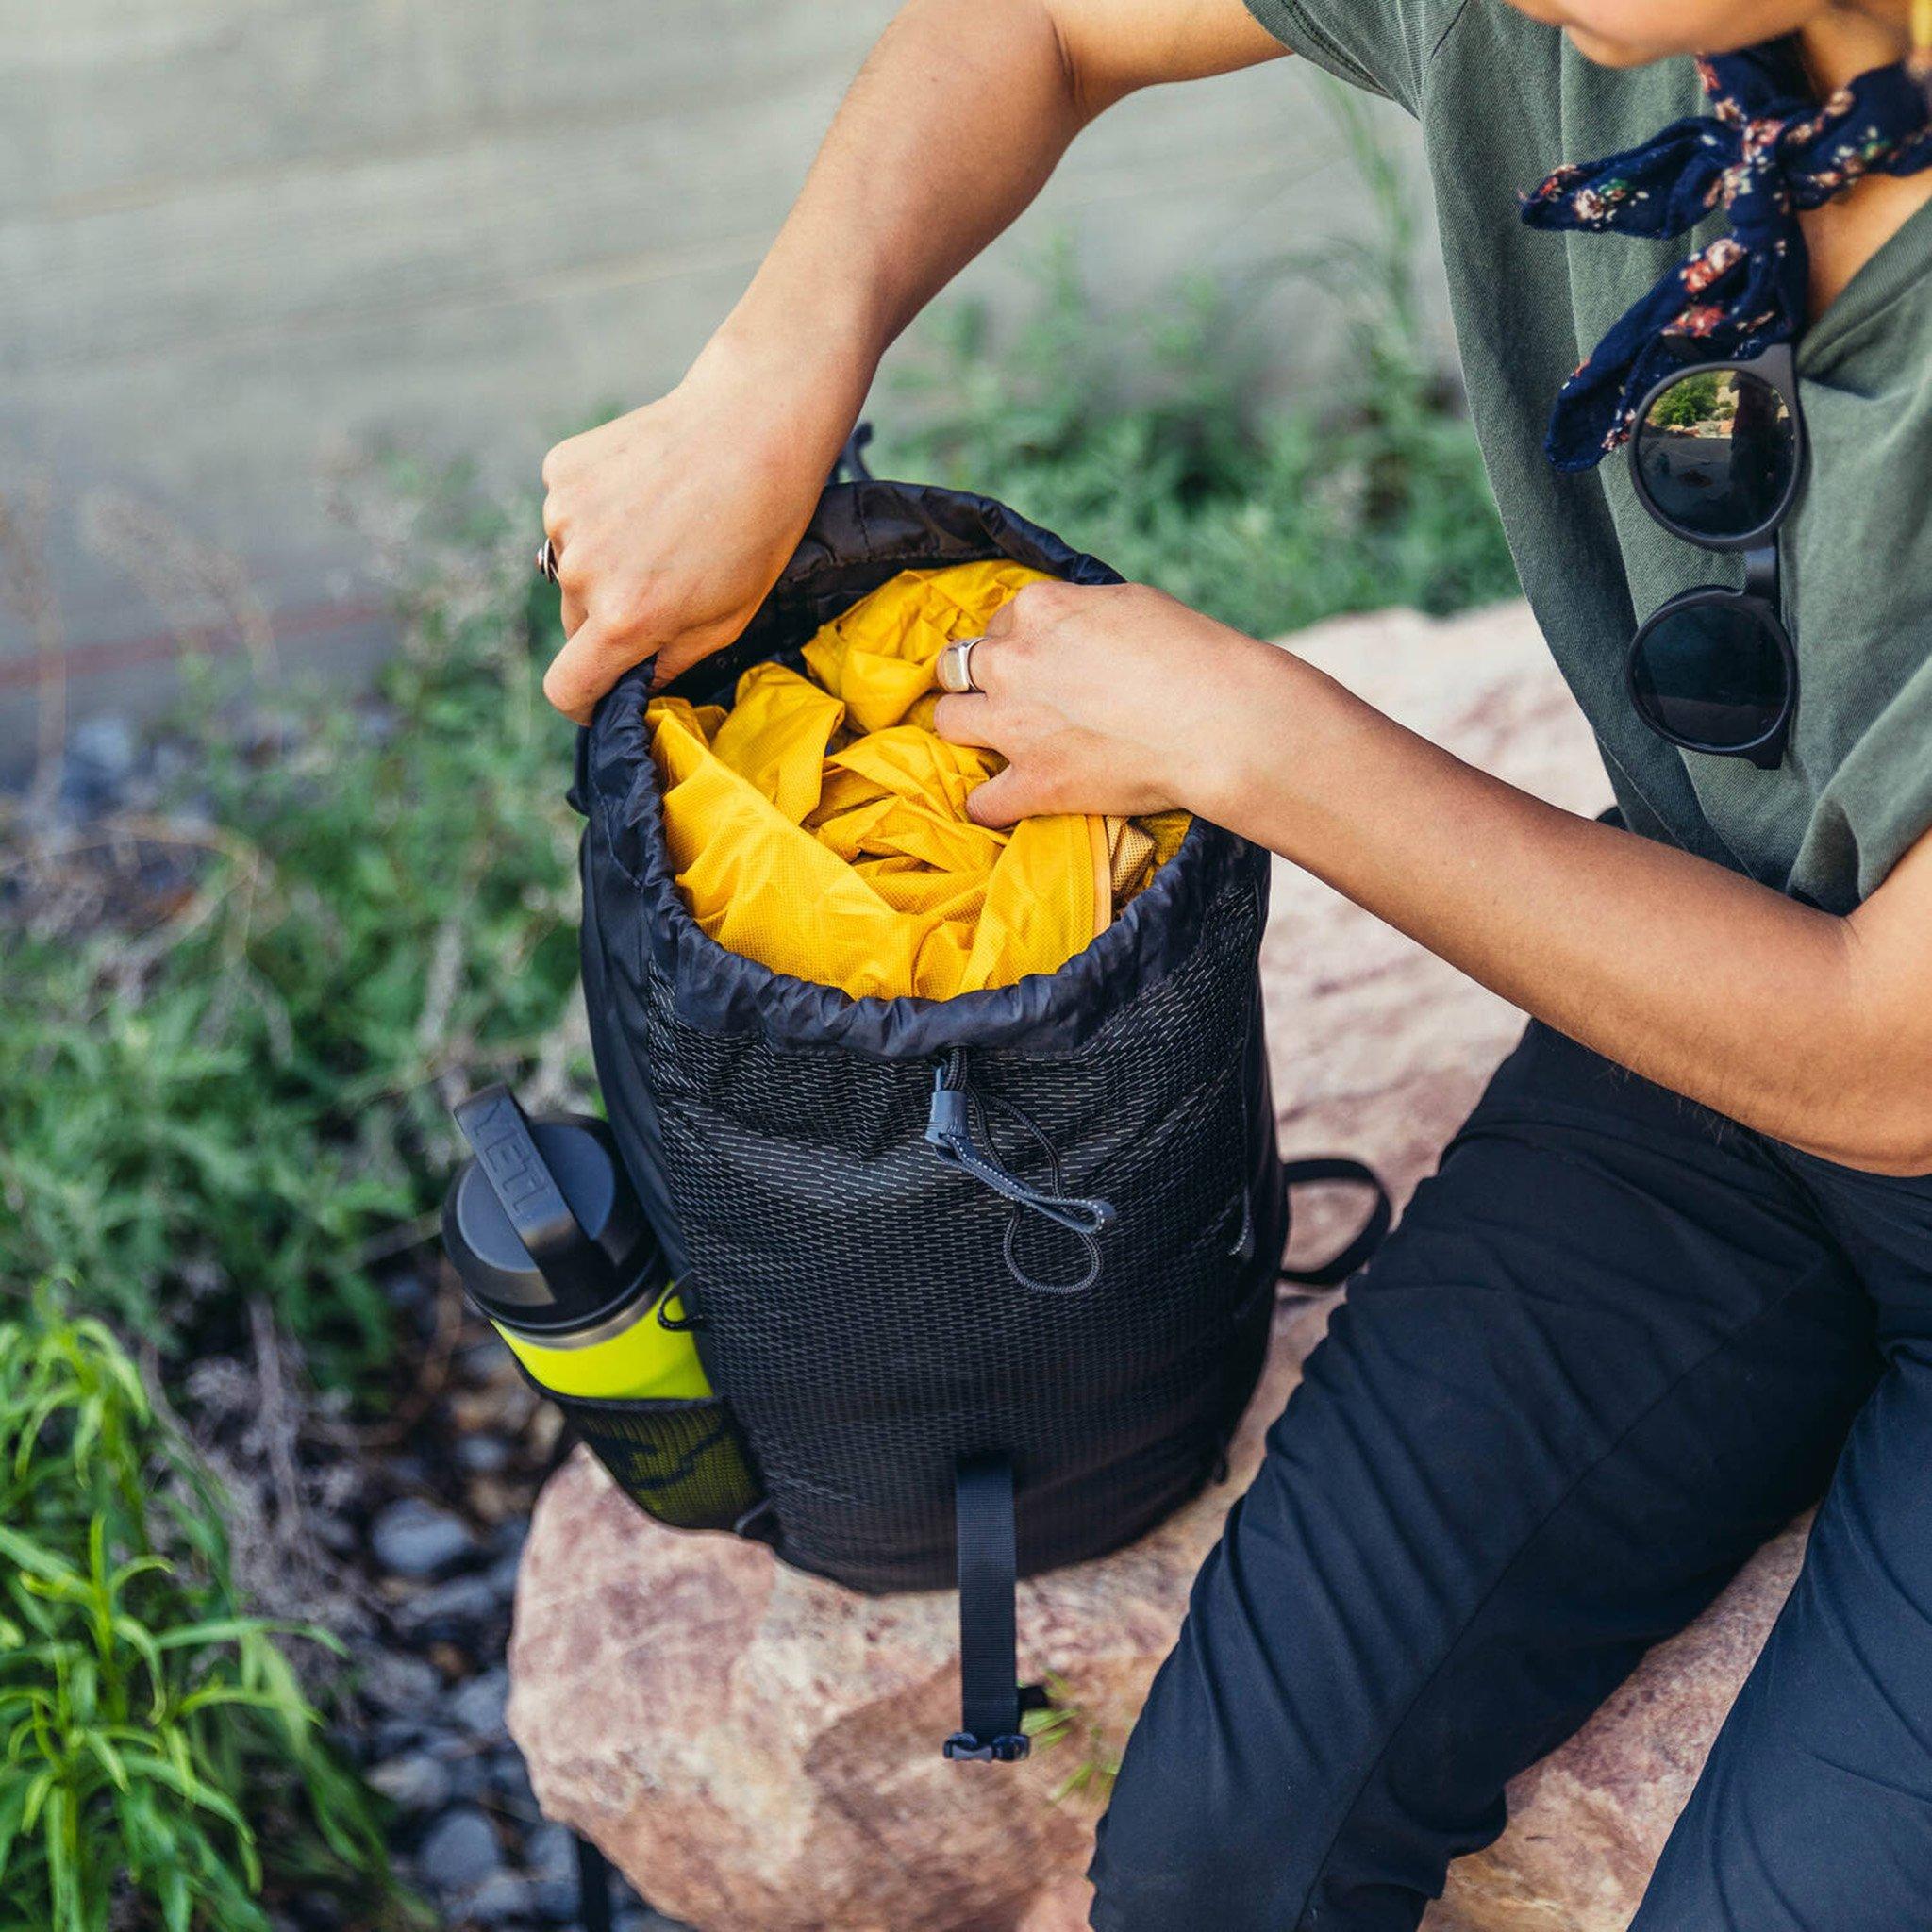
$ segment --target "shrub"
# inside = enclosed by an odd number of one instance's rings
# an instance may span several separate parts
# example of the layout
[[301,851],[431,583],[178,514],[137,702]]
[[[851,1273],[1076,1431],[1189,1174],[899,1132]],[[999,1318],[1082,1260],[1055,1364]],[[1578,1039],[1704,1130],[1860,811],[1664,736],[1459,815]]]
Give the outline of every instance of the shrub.
[[1100,315],[1063,242],[1041,263],[1040,302],[1008,341],[998,340],[984,307],[962,303],[934,318],[925,355],[899,382],[925,420],[909,427],[884,416],[877,467],[891,474],[993,493],[1121,570],[1249,632],[1274,636],[1341,612],[1407,604],[1438,614],[1513,594],[1518,583],[1474,435],[1425,340],[1415,266],[1420,240],[1406,180],[1356,98],[1338,88],[1331,97],[1376,213],[1365,241],[1334,243],[1299,260],[1300,274],[1340,296],[1348,337],[1343,377],[1332,390],[1267,412],[1252,407],[1259,345],[1241,328],[1224,293],[1197,281],[1141,314]]
[[[516,1074],[553,1039],[576,978],[574,820],[561,796],[571,732],[541,701],[528,558],[507,516],[449,481],[403,476],[394,509],[425,573],[402,596],[403,642],[369,705],[289,685],[271,692],[279,711],[247,718],[205,670],[175,741],[190,815],[57,837],[41,855],[24,828],[13,842],[14,873],[53,872],[70,898],[90,865],[112,859],[104,913],[70,919],[57,891],[0,923],[0,1280],[71,1274],[97,1305],[173,1356],[251,1294],[265,1297],[324,1380],[379,1369],[388,1352],[388,1305],[369,1275],[370,1243],[427,1215],[453,1149],[442,1090],[482,1069]],[[163,860],[161,890],[140,884]]]
[[99,1321],[73,1317],[47,1294],[0,1330],[0,1927],[6,1932],[105,1932],[108,1926],[156,1924],[171,1932],[270,1932],[261,1894],[298,1886],[358,1897],[366,1925],[400,1914],[368,1794],[330,1749],[272,1628],[237,1606],[216,1496],[174,1431],[158,1419],[132,1362]]

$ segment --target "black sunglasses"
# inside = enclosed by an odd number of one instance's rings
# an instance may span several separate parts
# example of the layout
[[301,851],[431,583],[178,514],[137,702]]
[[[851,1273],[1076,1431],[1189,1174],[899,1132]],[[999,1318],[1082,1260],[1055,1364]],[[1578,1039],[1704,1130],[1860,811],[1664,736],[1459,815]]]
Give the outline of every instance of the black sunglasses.
[[1798,702],[1798,667],[1792,642],[1779,617],[1777,534],[1799,491],[1807,451],[1791,346],[1779,342],[1750,360],[1706,361],[1662,378],[1640,402],[1631,446],[1633,480],[1640,502],[1663,528],[1709,551],[1744,553],[1744,588],[1700,586],[1671,598],[1645,621],[1631,642],[1624,670],[1631,701],[1648,727],[1677,745],[1711,755],[1743,758],[1767,770],[1781,763]]

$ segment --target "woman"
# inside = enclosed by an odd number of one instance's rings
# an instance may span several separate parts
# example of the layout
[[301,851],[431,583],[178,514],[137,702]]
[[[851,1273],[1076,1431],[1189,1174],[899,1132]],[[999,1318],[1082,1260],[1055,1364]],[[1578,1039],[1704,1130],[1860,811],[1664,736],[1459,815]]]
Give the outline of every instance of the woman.
[[[1505,1781],[1573,1731],[1653,1642],[1692,1618],[1767,1534],[1823,1496],[1805,1570],[1669,1843],[1637,1923],[1643,1932],[1902,1932],[1932,1921],[1932,552],[1919,496],[1932,467],[1932,142],[1896,0],[914,0],[857,81],[793,213],[744,298],[671,396],[556,449],[544,467],[569,637],[546,689],[575,717],[646,656],[671,675],[733,637],[791,552],[888,341],[1027,202],[1081,125],[1132,90],[1299,52],[1418,113],[1426,134],[1472,408],[1529,598],[1604,750],[1621,823],[1580,821],[1457,763],[1306,664],[1139,587],[1030,589],[972,651],[939,727],[1011,761],[973,801],[977,817],[1189,808],[1274,848],[1530,1011],[1535,1023],[1334,1323],[1214,1556],[1129,1748],[1096,1860],[1095,1925],[1110,1932],[1257,1927],[1382,1932],[1414,1926],[1452,1858],[1501,1829]],[[1634,463],[1622,448],[1646,390],[1712,348],[1744,360],[1659,408]],[[1710,541],[1742,549],[1746,597],[1705,596],[1632,639],[1676,594],[1740,577]],[[1681,235],[1708,198],[1727,202],[1732,225]],[[1557,163],[1639,150],[1563,175],[1519,202]]]

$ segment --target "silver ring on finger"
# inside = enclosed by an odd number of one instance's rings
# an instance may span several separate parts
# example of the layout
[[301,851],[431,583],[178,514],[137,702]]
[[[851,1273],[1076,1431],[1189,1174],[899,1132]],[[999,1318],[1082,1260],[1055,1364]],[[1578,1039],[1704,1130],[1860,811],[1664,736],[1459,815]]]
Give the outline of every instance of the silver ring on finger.
[[983,639],[975,637],[950,642],[943,647],[937,660],[937,679],[942,691],[952,694],[983,693],[983,689],[974,679],[972,673],[972,655],[974,648]]
[[538,574],[555,585],[558,580],[558,558],[554,541],[547,536],[537,553],[536,567]]

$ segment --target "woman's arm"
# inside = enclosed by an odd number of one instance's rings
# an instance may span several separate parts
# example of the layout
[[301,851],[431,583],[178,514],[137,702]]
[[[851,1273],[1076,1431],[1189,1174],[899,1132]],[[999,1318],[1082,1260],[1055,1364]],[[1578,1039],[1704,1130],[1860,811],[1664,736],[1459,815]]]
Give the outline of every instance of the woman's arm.
[[1396,724],[1293,655],[1246,639],[1148,589],[1032,588],[1000,613],[972,665],[990,696],[942,700],[938,724],[946,735],[993,746],[1013,762],[974,796],[974,814],[993,824],[1042,810],[1127,810],[1180,804],[1279,852],[1526,1010],[1631,1070],[1807,1152],[1877,1173],[1932,1172],[1932,835],[1921,840],[1875,893],[1845,919],[1812,910],[1708,861],[1557,808],[1471,767]]
[[544,681],[551,702],[579,721],[626,669],[657,654],[667,676],[736,638],[794,549],[886,348],[917,310],[1032,200],[1079,129],[1135,88],[1248,66],[1284,52],[1237,0],[911,0],[881,40],[850,91],[791,215],[739,305],[670,396],[555,447],[544,461],[544,527],[558,548],[566,642]]

